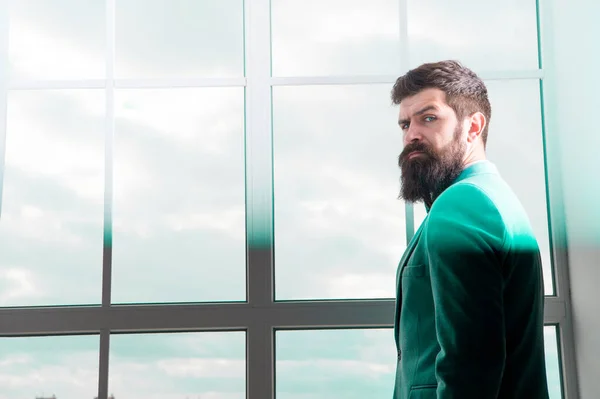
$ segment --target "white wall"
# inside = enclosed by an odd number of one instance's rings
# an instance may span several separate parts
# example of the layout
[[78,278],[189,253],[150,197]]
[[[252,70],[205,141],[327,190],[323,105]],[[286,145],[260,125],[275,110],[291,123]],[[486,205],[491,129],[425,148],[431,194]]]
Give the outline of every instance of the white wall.
[[558,166],[562,176],[550,176],[551,180],[562,181],[562,195],[564,202],[564,221],[566,225],[572,309],[575,343],[575,355],[579,384],[579,394],[582,399],[600,398],[600,157],[600,47],[600,25],[597,20],[600,15],[600,3],[596,0],[540,0],[542,11],[542,40],[547,129],[550,162]]

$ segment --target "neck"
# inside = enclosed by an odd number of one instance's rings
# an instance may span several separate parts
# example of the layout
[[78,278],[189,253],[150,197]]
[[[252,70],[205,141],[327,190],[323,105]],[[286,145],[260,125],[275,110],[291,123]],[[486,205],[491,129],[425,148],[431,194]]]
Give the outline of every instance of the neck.
[[484,157],[483,159],[473,160],[465,163],[464,166],[465,169],[470,166],[476,163],[486,160]]
[[465,168],[477,162],[483,161],[486,160],[486,155],[484,151],[482,150],[476,150],[471,153],[466,155],[463,162],[464,168]]

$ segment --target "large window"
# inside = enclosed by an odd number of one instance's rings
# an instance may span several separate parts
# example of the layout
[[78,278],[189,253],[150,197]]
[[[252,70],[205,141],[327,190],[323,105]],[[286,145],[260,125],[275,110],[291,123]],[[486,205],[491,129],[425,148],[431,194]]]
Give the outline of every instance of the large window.
[[488,85],[493,108],[487,154],[516,192],[528,212],[542,250],[546,298],[545,339],[551,398],[576,399],[565,255],[561,248],[564,232],[555,215],[561,210],[560,189],[552,184],[554,154],[545,137],[543,43],[540,39],[540,2],[515,0],[485,4],[470,0],[452,4],[439,0],[12,0],[0,2],[0,354],[0,398],[122,398],[297,399],[391,397],[396,357],[392,332],[396,267],[404,249],[423,219],[425,209],[398,201],[401,140],[389,94],[396,77],[424,61],[457,58],[480,74]]

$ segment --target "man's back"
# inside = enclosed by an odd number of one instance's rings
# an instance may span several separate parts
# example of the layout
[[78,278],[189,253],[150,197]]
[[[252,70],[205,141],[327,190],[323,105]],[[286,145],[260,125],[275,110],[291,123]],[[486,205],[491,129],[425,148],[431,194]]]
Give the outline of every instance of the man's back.
[[398,273],[398,305],[395,328],[399,354],[395,399],[437,398],[479,398],[544,399],[548,397],[543,342],[543,288],[539,250],[525,211],[511,189],[501,178],[492,164],[486,161],[469,166],[452,185],[438,197],[401,261]]

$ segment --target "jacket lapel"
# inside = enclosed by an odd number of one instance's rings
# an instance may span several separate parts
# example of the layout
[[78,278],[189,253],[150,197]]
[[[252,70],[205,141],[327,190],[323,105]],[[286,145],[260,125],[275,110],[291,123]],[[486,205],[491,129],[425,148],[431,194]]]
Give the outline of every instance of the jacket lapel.
[[423,227],[425,220],[423,222],[417,231],[412,238],[405,252],[401,259],[397,270],[396,281],[396,295],[395,318],[395,336],[396,344],[398,351],[398,360],[401,356],[399,340],[399,333],[400,333],[397,329],[399,325],[400,314],[402,305],[402,286],[401,281],[402,271],[406,266],[410,257],[414,251],[417,243],[418,243]]
[[401,259],[399,264],[400,268],[400,270],[399,274],[401,274],[402,269],[405,267],[412,254],[413,253],[417,243],[418,243],[422,230],[423,225],[424,223],[423,222],[417,231],[412,238],[408,246]]

